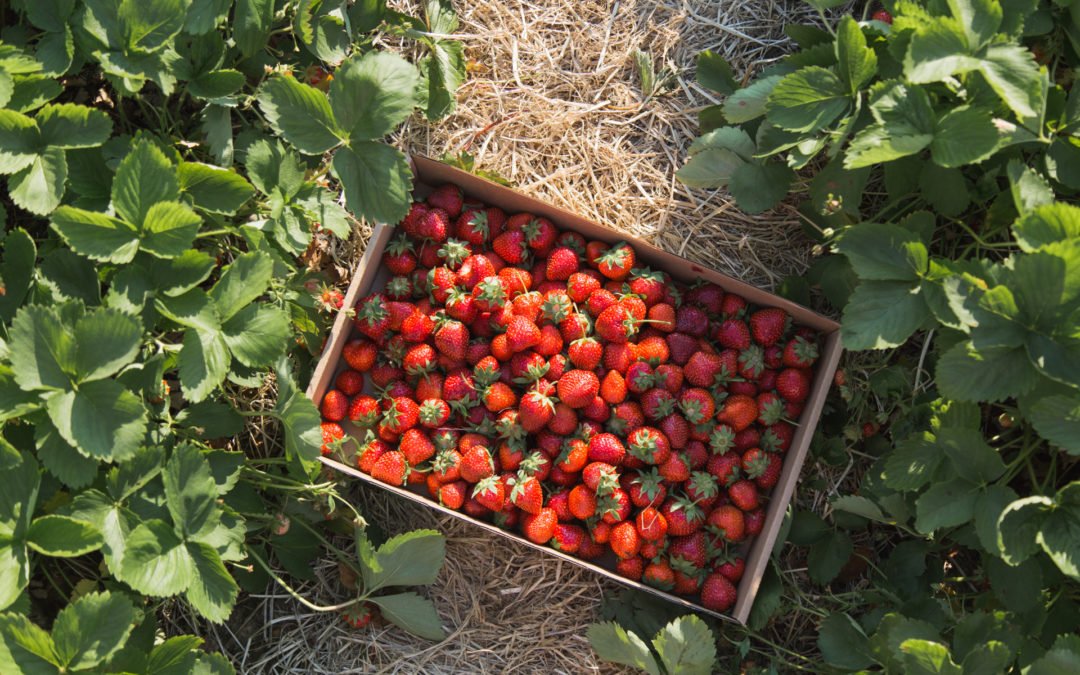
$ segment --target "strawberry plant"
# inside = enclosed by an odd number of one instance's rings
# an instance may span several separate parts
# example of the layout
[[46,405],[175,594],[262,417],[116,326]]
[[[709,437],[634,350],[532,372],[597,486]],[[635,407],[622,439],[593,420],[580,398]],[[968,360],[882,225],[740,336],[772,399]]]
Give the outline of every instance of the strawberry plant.
[[[837,584],[844,575],[865,575],[873,585],[860,593],[872,607],[855,607],[837,599],[834,607],[808,610],[821,621],[818,644],[823,660],[838,668],[949,672],[1043,671],[1055,663],[1080,663],[1075,623],[1077,567],[1076,455],[1080,453],[1080,335],[1076,331],[1080,297],[1074,277],[1080,266],[1080,210],[1074,205],[1078,92],[1070,71],[1080,60],[1073,3],[942,2],[884,2],[884,11],[867,4],[862,19],[848,15],[822,29],[791,25],[785,30],[802,47],[740,88],[724,60],[707,51],[698,57],[698,82],[727,98],[701,114],[703,132],[677,176],[691,187],[726,187],[739,206],[750,213],[770,208],[791,192],[800,194],[807,232],[825,254],[803,278],[788,278],[784,290],[806,303],[824,300],[843,312],[841,335],[848,350],[864,351],[867,376],[841,378],[813,446],[820,461],[848,463],[847,448],[859,443],[867,450],[857,493],[831,497],[834,526],[800,511],[788,527],[816,585]],[[868,569],[849,533],[868,529],[899,542]],[[807,0],[822,12],[840,3]]]
[[[432,640],[443,636],[431,603],[412,592],[387,593],[387,588],[431,583],[442,562],[442,535],[426,531],[399,536],[377,548],[367,542],[363,518],[342,499],[337,481],[321,479],[317,459],[324,442],[318,410],[296,384],[309,373],[329,322],[341,308],[341,293],[311,261],[332,237],[349,238],[357,219],[407,211],[409,195],[391,188],[410,180],[404,157],[381,140],[418,107],[434,120],[448,113],[464,73],[460,44],[446,37],[457,23],[448,2],[427,2],[423,21],[391,11],[383,3],[223,1],[218,2],[49,1],[13,3],[1,10],[6,26],[23,26],[0,42],[0,172],[8,177],[0,211],[5,227],[0,254],[0,671],[74,671],[232,670],[224,657],[200,652],[198,638],[180,635],[154,646],[158,609],[181,601],[203,620],[222,623],[231,615],[242,589],[260,593],[268,583],[284,584],[270,560],[303,582],[312,578],[309,563],[324,544],[355,566],[365,581],[355,597],[326,612],[373,602],[385,619]],[[426,44],[428,53],[415,65],[371,45],[377,30],[407,35]],[[242,447],[236,440],[251,417],[280,431],[281,447]],[[356,540],[357,552],[350,557],[323,534],[327,525]],[[323,164],[322,151],[339,145],[333,159]]]

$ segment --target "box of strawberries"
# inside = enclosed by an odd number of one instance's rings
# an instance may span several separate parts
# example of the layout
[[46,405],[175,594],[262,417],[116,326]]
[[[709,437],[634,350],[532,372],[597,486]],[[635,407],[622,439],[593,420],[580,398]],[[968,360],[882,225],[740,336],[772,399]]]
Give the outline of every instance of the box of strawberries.
[[324,463],[335,469],[686,607],[745,624],[801,469],[841,352],[838,324],[794,303],[492,182],[418,155],[412,158],[416,201],[402,223],[376,226],[343,302],[356,312],[338,314],[307,392],[323,413]]

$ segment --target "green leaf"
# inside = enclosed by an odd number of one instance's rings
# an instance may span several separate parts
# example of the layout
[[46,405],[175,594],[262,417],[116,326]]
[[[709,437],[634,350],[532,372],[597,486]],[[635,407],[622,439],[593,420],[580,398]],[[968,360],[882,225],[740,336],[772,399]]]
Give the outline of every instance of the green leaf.
[[227,18],[228,13],[232,6],[232,0],[195,0],[190,7],[184,26],[184,31],[192,35],[201,35],[211,31]]
[[160,202],[177,202],[181,193],[175,169],[163,152],[150,141],[144,138],[137,141],[132,149],[119,164],[112,186],[112,202],[118,216],[132,225],[143,226],[150,208]]
[[1007,165],[1007,173],[1010,183],[1011,191],[1018,212],[1022,214],[1038,207],[1054,203],[1055,194],[1046,179],[1016,159],[1010,159]]
[[188,7],[184,0],[156,0],[152,3],[147,3],[136,0],[121,0],[116,11],[129,48],[134,51],[153,52],[159,50],[172,40],[181,30],[185,22]]
[[105,661],[122,647],[130,634],[136,618],[134,607],[123,594],[112,594],[106,591],[102,593],[92,593],[82,596],[60,611],[53,626],[52,635],[57,655],[63,664],[72,670],[88,669]]
[[870,498],[854,495],[842,495],[831,500],[830,503],[833,509],[857,515],[875,521],[888,524],[895,524],[895,521],[885,515],[880,508]]
[[441,625],[433,603],[429,600],[413,592],[407,592],[392,595],[372,597],[368,600],[378,605],[384,617],[396,625],[415,635],[431,640],[441,640],[445,638],[445,633]]
[[141,593],[161,597],[176,595],[188,589],[195,580],[196,566],[188,550],[174,532],[172,527],[163,521],[152,519],[139,524],[128,537],[119,569],[113,570],[117,577]]
[[225,621],[230,615],[235,604],[239,588],[226,569],[217,551],[208,544],[197,542],[187,542],[186,547],[195,574],[191,584],[184,595],[201,616],[216,624]]
[[66,205],[58,208],[51,214],[51,222],[54,229],[74,251],[96,260],[117,263],[126,263],[132,260],[138,248],[138,233],[125,222],[101,213],[87,211]]
[[36,551],[45,555],[56,557],[75,557],[99,549],[103,542],[101,533],[89,523],[66,516],[56,515],[44,515],[32,521],[27,532],[27,545]]
[[56,310],[37,305],[28,305],[19,310],[12,323],[9,344],[12,356],[12,370],[15,380],[21,388],[28,390],[41,389],[67,389],[72,385],[69,374],[75,370],[76,347],[73,336],[65,329]]
[[712,672],[716,657],[714,636],[704,621],[692,614],[679,618],[665,625],[653,642],[663,667],[670,673],[684,673],[688,675],[702,674],[707,675]]
[[1035,553],[1038,549],[1037,536],[1044,521],[1053,508],[1054,501],[1044,496],[1032,496],[1014,501],[1003,511],[998,522],[998,547],[1004,560],[1011,565],[1017,565]]
[[180,377],[184,390],[185,398],[192,402],[202,401],[223,381],[229,369],[230,357],[228,346],[220,332],[208,333],[189,328],[185,333],[182,347],[179,358]]
[[30,165],[10,177],[8,183],[10,197],[14,203],[22,208],[39,215],[46,215],[53,211],[59,204],[64,191],[67,177],[67,165],[63,149],[50,146],[33,159]]
[[0,174],[10,174],[15,173],[30,165],[42,147],[40,132],[36,123],[33,119],[12,110],[0,109]]
[[179,166],[179,177],[182,193],[190,195],[196,207],[214,213],[232,215],[254,195],[254,189],[243,177],[232,171],[200,163],[182,162]]
[[172,297],[183,295],[206,280],[216,267],[216,260],[207,253],[193,249],[188,249],[179,256],[163,260],[155,260],[149,270],[152,286],[161,294]]
[[605,622],[590,625],[587,631],[588,640],[601,659],[627,665],[641,669],[652,675],[658,675],[662,672],[647,644],[633,632],[628,632],[615,622]]
[[66,441],[90,456],[103,460],[123,461],[135,453],[145,433],[147,418],[146,411],[140,399],[114,380],[98,380],[81,383],[77,391],[55,392],[47,397],[47,407],[51,420]]
[[394,147],[373,141],[352,142],[348,148],[342,148],[334,155],[332,167],[344,190],[347,206],[353,214],[381,223],[397,223],[406,215],[409,207],[412,175],[404,155]]
[[285,438],[286,454],[288,458],[299,457],[303,461],[311,462],[319,457],[322,442],[321,429],[321,415],[313,402],[298,389],[289,370],[288,362],[282,357],[274,366],[278,389],[278,398],[272,413],[284,425],[283,434]]
[[177,530],[185,540],[199,537],[217,527],[220,522],[220,509],[217,503],[217,490],[207,461],[195,446],[186,443],[176,446],[163,472],[163,480],[167,506]]
[[795,132],[815,132],[830,125],[851,107],[850,95],[840,78],[827,69],[810,65],[782,78],[769,95],[765,108],[769,122],[783,129]]
[[201,130],[205,135],[208,148],[217,162],[223,165],[232,165],[234,156],[234,150],[231,113],[229,108],[222,105],[211,104],[206,106],[202,114]]
[[733,94],[738,87],[730,66],[720,55],[708,50],[704,50],[698,54],[696,62],[696,76],[698,83],[706,88],[725,96]]
[[935,443],[951,460],[958,476],[975,483],[988,484],[1004,473],[1006,467],[998,452],[984,441],[982,432],[973,429],[942,428],[937,434]]
[[895,80],[874,85],[870,94],[870,109],[877,123],[868,127],[854,137],[845,157],[844,166],[849,169],[864,167],[881,162],[886,162],[917,153],[932,142],[934,130],[934,114],[928,95],[923,88]]
[[900,645],[900,649],[903,654],[903,661],[906,667],[906,673],[913,675],[961,675],[962,671],[951,659],[947,648],[939,643],[916,639],[910,639],[905,641]]
[[1064,202],[1053,202],[1055,203],[1038,206],[1018,218],[1012,225],[1013,234],[1022,250],[1030,252],[1048,244],[1072,238],[1080,238],[1080,208]]
[[86,487],[95,479],[98,473],[99,461],[83,455],[60,437],[59,432],[48,422],[42,419],[35,427],[35,441],[38,451],[38,457],[46,469],[68,486],[76,489]]
[[222,326],[223,336],[234,357],[245,365],[255,368],[268,366],[287,349],[291,335],[291,326],[288,315],[281,309],[262,303],[247,306]]
[[217,309],[222,321],[227,321],[265,292],[273,273],[273,261],[269,254],[261,251],[252,251],[239,256],[225,268],[219,280],[210,290],[209,294]]
[[159,202],[152,205],[146,214],[140,240],[140,248],[148,253],[158,257],[167,258],[181,255],[191,247],[202,221],[201,217],[179,202]]
[[919,292],[919,286],[908,282],[888,281],[864,281],[857,286],[844,310],[841,332],[842,340],[846,349],[856,350],[869,349],[881,349],[898,346],[906,341],[910,336],[931,314]]
[[179,675],[183,673],[191,672],[196,654],[192,651],[197,649],[204,641],[200,638],[189,635],[183,635],[170,638],[154,646],[147,659],[147,672],[156,675]]
[[846,255],[857,275],[862,279],[889,281],[914,281],[927,272],[928,254],[926,247],[916,233],[896,225],[873,223],[864,223],[845,231],[835,246],[836,250]]
[[232,34],[237,47],[245,58],[249,58],[266,47],[273,25],[275,0],[235,0],[235,9],[232,24]]
[[1043,581],[1040,565],[1036,559],[1029,558],[1017,567],[1012,567],[994,555],[983,555],[983,564],[989,581],[995,595],[1005,608],[1017,613],[1027,612],[1043,601],[1042,595]]
[[945,17],[935,17],[934,21],[921,26],[912,36],[904,61],[905,76],[914,83],[929,83],[943,80],[955,74],[977,69],[981,64],[980,58],[969,55],[964,32],[958,21]]
[[845,613],[832,613],[820,622],[817,644],[825,661],[831,665],[852,670],[867,668],[875,663],[869,653],[868,639],[857,622]]
[[1009,504],[1018,498],[1016,492],[1009,487],[996,484],[988,486],[977,498],[974,508],[976,533],[980,542],[989,553],[1000,556],[1002,551],[999,547],[997,525],[1002,514]]
[[959,167],[964,165],[978,163],[990,157],[996,151],[1001,135],[994,123],[989,109],[979,107],[961,106],[950,110],[938,118],[934,128],[933,139],[930,145],[931,155],[935,163],[943,167]]
[[290,77],[279,76],[268,80],[261,87],[257,97],[261,108],[275,130],[297,149],[306,154],[317,155],[337,146],[348,135],[337,126],[329,101],[323,93]]
[[45,257],[38,269],[38,280],[43,288],[52,294],[53,298],[61,301],[70,300],[79,300],[88,306],[95,306],[101,303],[101,285],[96,264],[87,258],[67,248],[57,248]]
[[1003,643],[996,641],[993,641],[976,646],[963,660],[962,665],[964,675],[975,675],[980,673],[999,672],[1006,672],[1013,659],[1012,651]]
[[728,97],[723,104],[723,115],[730,124],[742,124],[766,113],[766,102],[769,98],[772,91],[784,77],[780,75],[772,75],[767,77],[757,79],[746,87],[738,90]]
[[953,479],[934,483],[921,495],[916,502],[916,530],[928,534],[940,528],[957,526],[967,522],[973,518],[975,502],[979,495],[976,485],[964,479]]
[[40,2],[25,3],[25,9],[27,17],[34,26],[44,31],[56,32],[63,30],[75,7],[75,0],[44,0]]
[[855,95],[874,75],[877,71],[877,55],[873,50],[867,47],[866,39],[856,20],[850,16],[844,16],[837,27],[836,55],[838,62],[838,70],[851,95]]
[[1075,340],[1066,343],[1063,338],[1054,339],[1041,334],[1029,333],[1025,342],[1025,346],[1031,361],[1041,373],[1057,381],[1076,387],[1080,387],[1080,347]]
[[434,583],[445,556],[445,537],[435,530],[415,530],[395,537],[382,544],[372,557],[361,557],[361,570],[363,574],[365,590],[370,593],[385,586],[402,586],[421,585]]
[[963,28],[968,45],[973,50],[981,47],[991,40],[1001,27],[1002,19],[1002,8],[997,0],[948,0],[948,5],[952,14],[960,23]]
[[34,116],[40,130],[42,143],[54,147],[68,149],[93,147],[103,144],[110,136],[112,129],[112,122],[104,112],[90,107],[67,103],[46,105]]
[[1030,391],[1038,381],[1038,374],[1031,365],[1024,350],[1020,348],[998,347],[986,347],[976,350],[968,340],[955,345],[942,355],[938,362],[936,372],[938,385],[944,395],[951,399],[971,401],[1001,401]]
[[194,97],[213,100],[225,98],[241,89],[246,82],[245,76],[237,70],[226,68],[203,73],[188,84],[188,92]]
[[1080,667],[1080,646],[1076,645],[1074,635],[1063,635],[1058,637],[1051,649],[1024,669],[1024,675],[1066,675],[1077,672]]
[[2,240],[3,260],[0,264],[0,277],[3,281],[5,292],[0,298],[0,321],[9,325],[17,310],[23,303],[33,283],[36,254],[36,247],[33,240],[23,228],[8,229]]
[[103,538],[102,553],[107,564],[114,570],[118,569],[125,549],[128,535],[139,524],[139,518],[127,508],[118,505],[116,500],[95,489],[88,489],[77,494],[73,501],[72,512],[74,516],[91,523],[102,533]]
[[[243,428],[245,419],[227,404],[211,401],[204,401],[186,407],[175,416],[176,423],[186,427],[185,432],[207,440],[237,435]],[[221,480],[215,479],[221,492]],[[213,471],[213,463],[210,464]]]
[[1040,71],[1032,53],[1019,43],[994,43],[988,47],[979,62],[981,72],[991,86],[1019,118],[1037,117],[1045,102],[1044,76]]
[[14,76],[14,91],[11,99],[7,105],[10,109],[25,113],[38,108],[44,104],[60,95],[64,90],[55,79],[39,74]]
[[809,575],[812,581],[819,585],[826,585],[834,579],[851,557],[854,549],[851,539],[846,533],[834,530],[831,534],[814,543],[807,556],[807,566]]
[[1080,504],[1059,504],[1042,523],[1037,539],[1043,549],[1063,573],[1075,580],[1080,579]]
[[1059,446],[1071,454],[1080,454],[1080,395],[1075,394],[1069,395],[1058,394],[1039,398],[1029,408],[1027,416],[1040,436]]
[[289,200],[300,190],[303,183],[305,169],[299,155],[295,152],[285,148],[278,140],[259,139],[248,148],[245,162],[248,176],[257,189],[268,196],[277,189]]
[[735,153],[730,150],[721,148],[706,148],[691,156],[687,163],[676,171],[676,178],[685,185],[694,188],[717,188],[727,184],[730,180],[735,170],[746,162]]
[[100,379],[111,376],[134,359],[138,352],[142,337],[142,328],[136,318],[114,309],[100,308],[78,319],[74,329],[74,336],[76,347],[75,369],[77,378],[81,382]]
[[940,450],[934,446],[933,439],[928,433],[901,441],[885,459],[884,481],[886,485],[894,489],[904,491],[916,490],[929,482],[942,458]]
[[57,657],[51,636],[45,631],[32,623],[26,615],[14,612],[0,614],[0,667],[6,672],[19,673],[23,675],[53,675],[58,672]]
[[427,95],[424,107],[426,117],[431,121],[436,121],[453,112],[456,104],[454,93],[466,78],[466,61],[464,55],[464,46],[461,42],[450,40],[434,40],[431,54],[420,62],[421,83],[426,82]]
[[43,74],[50,75],[63,75],[72,65],[75,49],[74,38],[70,27],[66,25],[60,31],[43,33],[38,41],[37,46],[36,56],[43,66]]
[[959,215],[968,205],[971,199],[965,179],[959,169],[941,167],[936,164],[930,163],[925,166],[919,178],[919,184],[923,196],[934,208],[940,215],[948,217]]
[[155,308],[170,319],[182,325],[197,329],[209,334],[216,334],[220,329],[221,322],[216,306],[206,292],[196,287],[182,294],[174,296],[156,297]]
[[732,173],[728,188],[740,209],[750,214],[760,213],[773,207],[786,196],[795,178],[795,172],[783,163],[771,162],[766,164],[752,163],[745,163],[737,167]]
[[[24,543],[14,543],[10,535],[0,535],[0,608],[8,608],[19,599],[28,585],[31,571],[29,552]],[[2,665],[4,656],[0,649],[0,665]],[[2,630],[0,630],[0,638],[2,638]],[[0,614],[0,620],[5,615]]]

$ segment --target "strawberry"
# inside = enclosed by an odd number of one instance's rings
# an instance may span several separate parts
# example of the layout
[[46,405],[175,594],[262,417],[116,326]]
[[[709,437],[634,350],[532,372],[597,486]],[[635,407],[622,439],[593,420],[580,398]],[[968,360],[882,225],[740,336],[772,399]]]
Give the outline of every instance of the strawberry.
[[[462,455],[455,449],[449,447],[445,447],[439,450],[432,464],[432,474],[443,483],[455,481],[461,478],[461,469]],[[437,449],[440,443],[435,442]]]
[[558,395],[561,401],[571,408],[581,408],[590,403],[599,391],[600,383],[596,373],[590,371],[575,369],[563,374],[557,384]]
[[342,371],[335,379],[335,387],[342,393],[350,397],[355,395],[363,389],[364,383],[363,374],[356,370],[348,369]]
[[672,537],[668,549],[669,560],[674,569],[688,575],[696,575],[704,568],[708,561],[705,536],[703,532],[699,530],[689,535]]
[[666,536],[668,529],[668,524],[666,518],[656,509],[650,506],[640,510],[635,517],[634,522],[640,536],[643,540],[650,541],[656,541]]
[[705,529],[726,541],[737,543],[742,541],[745,536],[744,512],[732,505],[720,505],[713,509],[709,514],[706,520]]
[[577,272],[580,264],[578,254],[568,247],[555,247],[548,256],[546,263],[546,275],[547,279],[555,281],[566,281]]
[[794,427],[789,423],[785,421],[780,421],[767,427],[761,436],[760,443],[763,448],[770,451],[782,453],[788,450],[793,439],[794,433]]
[[736,432],[740,431],[750,426],[758,417],[758,402],[748,396],[736,394],[728,397],[722,404],[716,416],[717,422],[728,425]]
[[592,275],[580,272],[574,272],[567,278],[567,293],[572,300],[576,303],[584,303],[590,298],[591,294],[601,288],[601,281]]
[[708,317],[702,309],[693,305],[681,305],[676,311],[674,330],[678,332],[687,334],[696,337],[703,337],[709,329],[709,322]]
[[745,322],[739,319],[729,318],[721,323],[714,336],[717,342],[724,347],[739,350],[743,350],[747,348],[751,345],[751,336],[750,331]]
[[811,375],[807,369],[801,368],[788,368],[777,374],[776,389],[777,393],[786,400],[796,403],[804,401],[809,394]]
[[609,342],[618,344],[627,342],[632,335],[637,331],[637,323],[623,305],[616,304],[608,307],[599,313],[596,320],[595,329],[598,335]]
[[712,570],[721,574],[734,584],[740,580],[745,570],[745,560],[740,557],[730,557],[730,559],[720,559],[714,566]]
[[393,275],[407,275],[416,268],[418,260],[411,244],[405,236],[398,236],[388,243],[383,255],[383,264]]
[[321,426],[322,439],[321,454],[326,455],[330,455],[340,444],[345,435],[341,426],[334,422],[323,422]]
[[756,312],[749,317],[750,328],[754,339],[758,344],[765,346],[771,345],[777,342],[785,332],[788,316],[783,310],[776,308],[767,308]]
[[365,427],[371,427],[378,423],[380,416],[380,410],[377,401],[373,398],[364,394],[357,394],[350,403],[347,416],[352,423],[358,426]]
[[631,515],[632,505],[628,494],[619,487],[608,488],[605,484],[601,484],[599,492],[601,493],[598,499],[597,512],[605,522],[612,524],[624,521]]
[[549,543],[555,549],[566,553],[573,554],[578,552],[582,543],[586,538],[585,530],[577,525],[560,523],[555,526],[553,538]]
[[689,424],[682,416],[677,413],[672,413],[662,418],[657,425],[666,436],[672,449],[680,450],[686,448],[689,441],[689,437],[691,429]]
[[[712,387],[717,381],[717,376],[725,374],[725,364],[723,359],[720,355],[697,351],[690,356],[683,367],[683,374],[686,382],[696,387]],[[733,367],[727,375],[735,373]]]
[[385,296],[380,293],[374,293],[363,299],[358,305],[354,319],[354,323],[357,329],[374,340],[378,340],[385,335],[390,326],[390,317]]
[[375,364],[378,348],[373,342],[365,339],[354,339],[345,344],[343,349],[342,356],[351,368],[362,373],[370,371]]
[[656,465],[665,463],[671,455],[671,448],[667,437],[660,431],[651,427],[643,426],[635,429],[626,437],[630,454],[648,464]]
[[507,263],[513,265],[523,263],[525,260],[529,249],[524,234],[519,231],[507,231],[496,237],[492,243],[492,248],[497,255]]
[[871,18],[874,20],[883,22],[887,24],[893,24],[893,16],[887,11],[883,10],[879,10],[873,14]]
[[748,512],[756,509],[759,505],[758,491],[756,485],[749,480],[745,479],[738,480],[728,488],[729,497],[734,505],[742,510]]
[[445,482],[440,484],[437,491],[437,499],[439,503],[448,508],[455,510],[460,510],[464,504],[468,496],[468,484],[462,480],[456,480],[451,482]]
[[718,612],[723,612],[729,609],[736,602],[738,594],[734,585],[724,576],[718,573],[711,573],[705,579],[701,588],[701,605],[707,609]]
[[457,217],[461,212],[463,206],[464,196],[461,188],[455,185],[447,183],[436,187],[427,197],[427,203],[433,207],[444,210],[451,217]]
[[719,496],[719,487],[716,478],[707,472],[699,471],[694,471],[684,485],[687,497],[695,503],[704,511],[709,511],[717,500]]
[[689,388],[682,393],[678,402],[678,406],[685,416],[688,422],[692,424],[702,424],[711,419],[715,413],[715,406],[713,396],[704,388]]
[[537,514],[543,505],[543,492],[540,483],[535,477],[527,476],[519,473],[509,497],[512,503],[526,513]]
[[640,556],[636,554],[628,558],[618,558],[616,562],[616,573],[625,578],[635,581],[639,581],[643,573],[645,564],[644,559]]
[[383,422],[392,432],[400,434],[416,425],[419,417],[419,408],[415,401],[405,396],[400,396],[393,399],[383,418]]
[[760,533],[763,527],[765,518],[764,508],[757,508],[744,514],[745,530],[747,536],[755,536]]
[[522,519],[521,523],[523,532],[528,539],[537,544],[545,544],[554,537],[555,528],[558,523],[555,511],[548,507],[542,507],[537,514],[526,514]]
[[494,467],[490,453],[486,447],[478,446],[467,449],[463,449],[461,453],[460,472],[462,478],[470,483],[475,483],[494,474]]
[[810,368],[815,362],[819,356],[818,347],[815,343],[797,335],[784,346],[781,358],[783,365],[793,368]]
[[406,372],[410,375],[416,376],[425,374],[433,370],[436,366],[436,352],[431,346],[425,343],[418,343],[409,348],[403,359],[402,364]]
[[360,602],[351,604],[341,611],[341,615],[346,624],[354,628],[360,628],[369,624],[378,610],[372,603],[366,602]]
[[664,591],[668,591],[672,590],[674,583],[674,573],[669,564],[665,559],[658,562],[652,562],[646,565],[642,575],[641,581],[650,586]]
[[428,205],[422,202],[414,202],[411,206],[409,211],[400,224],[403,231],[407,234],[414,237],[418,236],[417,229],[421,218],[429,209]]
[[746,306],[746,301],[740,296],[733,293],[728,293],[724,295],[721,306],[721,314],[727,317],[740,317],[745,314]]
[[348,413],[349,403],[348,397],[342,392],[337,390],[330,390],[324,396],[321,407],[321,414],[323,418],[333,422],[338,422],[345,418],[346,414]]
[[623,459],[626,453],[626,449],[618,437],[610,433],[601,433],[591,438],[588,442],[588,457],[590,462],[603,462],[614,466],[619,464]]
[[617,370],[609,370],[605,376],[600,385],[599,393],[605,403],[613,405],[621,403],[626,399],[628,393],[625,379]]
[[629,495],[634,506],[640,507],[655,506],[663,503],[666,497],[667,491],[662,482],[662,478],[656,468],[652,468],[647,472],[639,471],[634,475],[630,475],[625,488]]
[[405,455],[406,460],[410,466],[416,466],[434,456],[436,451],[435,446],[425,432],[417,428],[412,428],[407,430],[402,434],[398,449]]
[[779,421],[786,413],[785,404],[783,400],[775,394],[770,392],[757,394],[755,401],[758,409],[758,421],[765,426],[769,426]]
[[608,543],[614,553],[620,558],[625,560],[633,557],[637,555],[641,547],[641,538],[633,522],[625,521],[615,525],[612,529]]
[[673,536],[684,536],[692,533],[701,528],[704,523],[705,515],[699,507],[683,497],[669,497],[661,507],[661,511],[668,523],[668,533]]
[[759,345],[753,344],[739,353],[737,358],[738,366],[738,374],[742,377],[752,381],[759,380],[765,370],[763,348]]
[[399,486],[404,485],[409,469],[405,456],[401,451],[392,450],[382,454],[372,467],[371,474],[373,478],[390,485]]
[[691,472],[686,456],[678,452],[672,452],[668,459],[658,466],[658,470],[660,474],[666,481],[674,483],[680,483],[689,479]]
[[692,595],[698,593],[701,587],[702,577],[697,574],[687,574],[681,570],[674,570],[675,582],[674,580],[673,592],[682,595]]
[[477,482],[472,492],[472,497],[483,506],[493,511],[502,511],[506,496],[504,483],[497,477],[493,475],[484,478]]
[[344,297],[340,290],[332,288],[324,288],[318,297],[318,301],[322,308],[328,311],[339,310],[343,305]]
[[559,233],[552,223],[547,218],[533,216],[522,227],[522,231],[526,238],[528,245],[533,251],[540,252],[549,251],[554,244]]
[[534,322],[522,316],[513,316],[511,319],[506,331],[509,348],[514,352],[520,352],[536,345],[540,342],[541,334],[540,330]]
[[446,402],[440,398],[427,398],[422,400],[418,412],[418,420],[420,424],[428,428],[434,428],[442,426],[448,421],[450,414],[450,407]]
[[622,241],[615,244],[594,259],[601,274],[610,279],[620,281],[626,278],[634,266],[636,259],[635,253],[628,243]]
[[449,233],[450,223],[450,214],[444,209],[435,207],[430,209],[422,215],[417,225],[417,234],[421,237],[429,239],[435,242],[441,242],[447,239]]

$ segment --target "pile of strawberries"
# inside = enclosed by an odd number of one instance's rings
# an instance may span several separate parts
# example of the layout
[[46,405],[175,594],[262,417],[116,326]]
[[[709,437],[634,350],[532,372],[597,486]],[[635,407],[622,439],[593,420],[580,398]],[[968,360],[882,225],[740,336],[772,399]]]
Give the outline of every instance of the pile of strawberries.
[[630,244],[593,242],[529,213],[507,215],[498,208],[467,201],[459,187],[447,184],[434,189],[425,202],[415,202],[381,261],[393,276],[382,291],[365,296],[355,307],[356,336],[343,349],[349,368],[341,372],[321,403],[325,454],[344,444],[343,419],[359,427],[357,462],[361,470],[388,484],[426,483],[430,496],[445,506],[519,531],[530,540],[590,560],[614,551],[619,575],[695,598],[707,609],[725,612],[734,602],[745,561],[737,554],[764,525],[763,493],[776,484],[808,391],[818,350],[816,332],[795,326],[781,309],[748,307],[744,299],[707,282],[685,288],[665,273],[639,266]]

